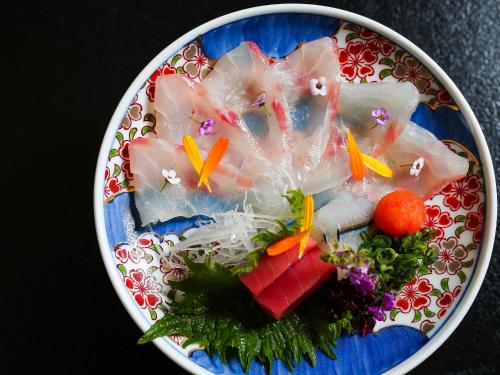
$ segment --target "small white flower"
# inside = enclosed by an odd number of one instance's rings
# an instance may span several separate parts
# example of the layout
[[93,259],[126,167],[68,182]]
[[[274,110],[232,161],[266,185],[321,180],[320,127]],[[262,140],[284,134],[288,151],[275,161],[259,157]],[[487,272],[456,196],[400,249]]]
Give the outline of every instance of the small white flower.
[[310,85],[310,90],[312,95],[314,96],[318,95],[325,96],[327,95],[327,85],[326,78],[322,76],[318,78],[320,79],[311,79],[309,83]]
[[413,164],[410,170],[410,175],[415,176],[415,177],[419,175],[420,173],[420,172],[424,166],[425,162],[423,157],[421,157],[419,158],[413,162]]
[[170,170],[162,169],[162,174],[165,179],[171,184],[173,184],[175,185],[180,183],[181,179],[177,177],[176,176],[176,171],[174,170]]

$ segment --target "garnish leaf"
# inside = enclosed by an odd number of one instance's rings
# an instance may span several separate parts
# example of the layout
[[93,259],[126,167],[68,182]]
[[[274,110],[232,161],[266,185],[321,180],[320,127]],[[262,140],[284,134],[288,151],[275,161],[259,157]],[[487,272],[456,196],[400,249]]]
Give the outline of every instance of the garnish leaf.
[[259,308],[252,297],[230,270],[218,264],[213,264],[210,260],[204,263],[195,263],[186,258],[186,263],[191,270],[190,277],[182,281],[169,283],[183,293],[177,292],[170,305],[172,313],[166,315],[154,324],[139,340],[139,344],[147,343],[161,336],[180,335],[188,337],[183,347],[196,343],[202,345],[210,356],[217,353],[222,362],[226,363],[231,355],[236,355],[245,371],[248,371],[253,360],[257,360],[264,364],[270,374],[275,359],[281,359],[291,371],[294,362],[298,364],[304,355],[313,366],[316,364],[316,348],[321,348],[330,358],[335,358],[332,348],[341,331],[349,326],[345,320],[337,322],[333,325],[322,319],[319,314],[321,303],[321,295],[315,295],[293,313],[277,321],[272,318]]

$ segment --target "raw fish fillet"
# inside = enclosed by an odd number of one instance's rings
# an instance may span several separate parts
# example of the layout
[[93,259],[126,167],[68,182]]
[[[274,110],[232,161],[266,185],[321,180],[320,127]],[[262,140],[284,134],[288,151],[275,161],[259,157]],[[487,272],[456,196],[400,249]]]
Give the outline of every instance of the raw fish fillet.
[[323,233],[334,234],[338,231],[344,231],[366,225],[372,220],[375,204],[366,197],[354,197],[350,192],[346,191],[339,194],[327,204],[316,211],[314,218],[314,223],[323,230]]
[[[251,182],[242,177],[231,166],[227,166],[222,163],[219,167],[208,179],[214,195],[205,195],[200,188],[197,188],[198,175],[189,161],[182,147],[160,139],[139,138],[129,145],[131,171],[134,175],[135,203],[140,215],[142,226],[159,221],[165,221],[178,216],[191,216],[201,214],[207,215],[215,211],[222,211],[233,207],[242,199],[243,189],[251,187]],[[174,170],[181,181],[178,185],[169,184],[161,191],[165,181],[161,169]],[[217,199],[224,196],[224,200]]]
[[[238,128],[248,136],[252,147],[252,153],[265,156],[273,165],[276,171],[286,175],[291,174],[291,152],[285,138],[286,116],[281,89],[273,76],[269,60],[253,42],[243,42],[240,46],[232,50],[219,59],[212,71],[203,82],[209,99],[221,118]],[[254,105],[259,97],[264,91],[266,106]]]
[[[240,279],[245,286],[249,289],[254,296],[258,295],[299,260],[298,256],[299,252],[299,247],[297,244],[295,247],[281,254],[274,256],[265,255],[260,258],[257,267],[249,273],[240,277]],[[312,239],[310,239],[304,251],[305,254],[316,247],[316,242]]]
[[[349,177],[349,168],[344,153],[339,152],[343,137],[341,130],[336,121],[335,104],[338,98],[339,76],[339,68],[337,47],[333,39],[325,37],[314,41],[303,44],[286,58],[274,64],[273,68],[280,83],[283,88],[287,106],[288,117],[286,123],[287,141],[293,150],[293,156],[294,178],[297,186],[301,188],[306,194],[313,194],[340,184]],[[326,95],[314,94],[311,87],[311,80],[323,78],[326,88]]]
[[[218,113],[212,106],[206,90],[203,85],[190,80],[183,76],[174,74],[160,77],[157,81],[155,108],[157,115],[157,121],[156,130],[159,138],[179,145],[183,145],[183,137],[186,133],[194,138],[200,150],[208,152],[219,137],[224,137],[230,140],[229,146],[225,156],[225,161],[230,163],[236,168],[244,168],[262,171],[269,167],[269,163],[263,159],[257,160],[258,155],[254,152],[254,148],[247,134],[234,125],[230,125],[220,117]],[[198,131],[201,121],[213,119],[215,123],[212,135],[201,136]]]
[[[368,183],[368,193],[371,200],[376,202],[384,195],[396,189],[401,188],[414,192],[425,200],[432,197],[451,182],[466,176],[469,166],[468,159],[458,155],[435,137],[432,133],[410,121],[396,141],[380,158],[393,167],[394,176],[390,179],[374,176]],[[410,167],[399,167],[400,165],[411,164],[420,157],[424,158],[425,164],[417,178],[409,174]]]
[[[415,86],[409,82],[402,83],[363,83],[359,84],[341,83],[337,111],[351,130],[362,151],[374,157],[378,156],[394,143],[405,128],[418,104],[419,94]],[[377,108],[384,108],[389,111],[391,118],[388,124],[384,126],[377,126],[373,129],[375,122],[371,115],[372,111]]]
[[[269,257],[269,262],[266,271],[259,271],[260,263],[264,261],[264,258],[259,261],[259,266],[251,272],[258,274],[255,278],[242,280],[254,295],[254,297],[259,304],[265,311],[276,319],[279,319],[292,311],[305,299],[317,289],[329,276],[335,269],[334,265],[320,259],[321,251],[310,239],[307,253],[300,259],[290,265],[288,258],[283,258],[275,260],[278,257]],[[298,247],[288,251],[296,255],[298,252]]]

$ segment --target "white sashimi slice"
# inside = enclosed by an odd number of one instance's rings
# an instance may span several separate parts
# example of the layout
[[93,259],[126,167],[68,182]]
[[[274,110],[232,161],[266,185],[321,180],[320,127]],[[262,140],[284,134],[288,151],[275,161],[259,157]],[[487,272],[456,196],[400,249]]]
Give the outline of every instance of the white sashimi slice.
[[[244,42],[238,47],[232,50],[219,59],[210,73],[203,82],[208,97],[221,117],[234,126],[240,128],[249,138],[253,148],[253,153],[262,155],[272,162],[276,169],[285,174],[291,173],[291,152],[285,139],[285,134],[284,130],[286,118],[281,90],[273,78],[269,60],[253,42]],[[264,104],[256,105],[257,99],[265,92]]]
[[[262,171],[269,167],[267,162],[256,153],[249,137],[237,127],[233,126],[222,120],[217,112],[212,106],[205,89],[202,85],[179,75],[169,75],[160,77],[157,81],[155,107],[157,114],[157,122],[156,129],[159,137],[179,145],[183,144],[183,137],[186,133],[195,139],[199,149],[208,152],[219,137],[224,137],[230,140],[229,146],[225,156],[225,161],[230,163],[236,168],[251,168]],[[214,120],[215,124],[211,135],[199,135],[200,124],[198,123],[210,119]]]
[[[209,195],[205,193],[205,187],[197,188],[198,175],[188,159],[182,147],[160,139],[139,138],[129,145],[131,171],[134,175],[135,201],[143,226],[158,221],[165,221],[178,216],[184,216],[188,217],[199,214],[206,215],[224,208],[232,208],[242,199],[244,190],[252,187],[252,182],[242,177],[230,166],[225,165],[221,162],[216,171],[208,178],[213,194]],[[180,184],[165,184],[165,179],[162,173],[163,169],[176,171],[176,177],[180,178]]]
[[[375,157],[381,154],[396,141],[410,119],[418,104],[419,94],[415,86],[408,81],[403,83],[363,83],[359,84],[341,83],[337,109],[338,113],[344,120],[353,133],[362,151]],[[390,120],[386,126],[379,125],[372,129],[376,123],[371,114],[376,108],[384,108],[390,113]]]
[[324,233],[336,236],[337,231],[344,231],[366,225],[372,220],[375,204],[366,197],[354,197],[350,192],[342,192],[327,204],[316,211],[314,218],[314,224],[320,228]]
[[[467,173],[469,166],[468,159],[456,154],[434,136],[434,134],[410,121],[394,144],[382,155],[381,159],[393,167],[394,176],[390,179],[374,176],[368,183],[368,193],[371,200],[376,201],[386,194],[398,188],[404,189],[414,192],[425,200],[430,198],[451,182],[464,177]],[[411,164],[420,157],[424,158],[424,166],[417,177],[410,175],[410,166],[399,166]]]
[[336,122],[335,105],[338,96],[339,76],[339,68],[337,47],[333,39],[325,37],[302,45],[285,59],[274,64],[273,68],[283,89],[290,117],[287,123],[287,141],[293,150],[293,157],[294,175],[297,185],[309,194],[316,193],[339,184],[346,180],[349,176],[344,157],[337,159],[342,141],[342,135]]

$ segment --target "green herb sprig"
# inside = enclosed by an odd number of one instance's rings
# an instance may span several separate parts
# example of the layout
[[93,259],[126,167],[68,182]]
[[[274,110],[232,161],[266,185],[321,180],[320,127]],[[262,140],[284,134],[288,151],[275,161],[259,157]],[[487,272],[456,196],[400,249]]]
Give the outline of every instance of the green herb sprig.
[[331,324],[320,317],[321,299],[320,294],[313,296],[293,313],[277,321],[260,309],[253,298],[229,269],[209,261],[205,263],[195,263],[185,258],[186,263],[191,271],[189,279],[170,283],[177,291],[171,305],[171,312],[155,323],[137,342],[141,344],[149,342],[159,337],[178,334],[189,338],[184,342],[184,347],[195,343],[201,345],[211,357],[216,352],[224,364],[231,355],[236,355],[245,371],[249,369],[254,358],[264,364],[270,374],[275,359],[281,359],[291,371],[294,362],[298,364],[304,355],[314,367],[316,363],[316,347],[332,358],[336,358],[332,348],[343,331],[351,332],[350,318],[346,317],[341,321]]
[[251,239],[256,243],[260,243],[261,247],[245,256],[249,263],[233,269],[233,273],[237,275],[247,273],[256,267],[259,259],[265,252],[268,247],[286,237],[295,235],[297,230],[299,230],[302,224],[303,218],[304,201],[305,197],[303,193],[300,189],[295,190],[289,190],[282,196],[287,200],[290,205],[293,222],[288,225],[284,222],[278,219],[276,222],[280,229],[276,232],[269,230],[262,230]]
[[358,251],[358,255],[372,260],[373,264],[385,289],[390,291],[394,290],[398,290],[406,283],[411,282],[422,269],[429,266],[435,262],[437,257],[433,249],[429,246],[429,242],[434,235],[434,231],[427,229],[423,229],[414,234],[408,234],[401,237],[392,237],[382,234],[376,234],[370,238],[364,231],[361,235],[363,242],[360,246]]

